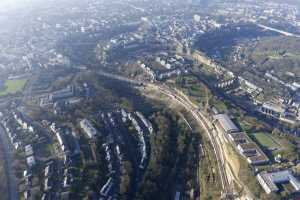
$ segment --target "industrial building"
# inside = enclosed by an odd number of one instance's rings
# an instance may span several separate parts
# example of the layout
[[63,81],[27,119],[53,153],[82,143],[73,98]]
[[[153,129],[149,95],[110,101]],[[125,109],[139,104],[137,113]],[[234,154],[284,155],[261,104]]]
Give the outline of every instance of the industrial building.
[[269,173],[265,172],[260,173],[257,175],[257,179],[267,194],[269,194],[273,192],[278,192],[279,190],[278,186],[276,185],[279,184],[290,183],[293,187],[296,193],[300,191],[300,183],[298,179],[294,176],[290,170],[285,170],[283,171],[273,172]]
[[239,130],[229,117],[228,115],[223,114],[219,114],[214,116],[216,127],[217,125],[217,128],[221,129],[224,133],[228,134],[236,132],[239,132]]
[[224,114],[214,115],[215,120],[214,124],[219,132],[221,131],[225,136],[236,148],[239,153],[246,158],[247,162],[252,165],[256,165],[268,163],[269,159],[265,154],[258,146],[257,144],[252,141],[246,133],[242,132],[241,133],[237,127],[227,115]]

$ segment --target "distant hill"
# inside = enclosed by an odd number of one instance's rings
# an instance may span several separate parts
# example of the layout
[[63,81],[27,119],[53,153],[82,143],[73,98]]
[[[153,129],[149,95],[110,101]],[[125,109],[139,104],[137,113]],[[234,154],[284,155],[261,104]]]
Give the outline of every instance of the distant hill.
[[275,75],[283,79],[286,78],[286,72],[290,72],[294,73],[296,77],[300,77],[300,38],[296,38],[280,36],[278,37],[263,38],[254,48],[251,47],[244,52],[249,52],[249,54],[246,53],[246,58],[248,58],[257,65],[259,66],[260,70],[273,70]]
[[299,7],[300,9],[300,1],[298,0],[262,0],[265,1],[274,2],[288,4],[295,5]]
[[189,0],[191,1],[187,1],[195,5],[198,5],[203,7],[207,7],[212,6],[216,3],[224,1],[225,0]]
[[233,49],[232,48],[236,45],[242,40],[248,39],[249,40],[254,39],[258,37],[273,36],[278,35],[277,33],[266,31],[253,24],[244,23],[246,24],[233,24],[221,27],[221,28],[211,31],[199,36],[193,47],[200,50],[210,56],[214,57],[216,56],[223,59],[229,54],[230,54]]

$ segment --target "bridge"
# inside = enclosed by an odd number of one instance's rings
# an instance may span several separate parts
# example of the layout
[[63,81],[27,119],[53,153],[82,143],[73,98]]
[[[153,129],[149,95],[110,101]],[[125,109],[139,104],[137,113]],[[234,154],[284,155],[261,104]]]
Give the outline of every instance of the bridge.
[[275,32],[276,32],[282,35],[290,37],[295,37],[300,38],[300,35],[294,34],[289,32],[274,28],[260,24],[257,24],[257,26],[259,26],[261,28]]

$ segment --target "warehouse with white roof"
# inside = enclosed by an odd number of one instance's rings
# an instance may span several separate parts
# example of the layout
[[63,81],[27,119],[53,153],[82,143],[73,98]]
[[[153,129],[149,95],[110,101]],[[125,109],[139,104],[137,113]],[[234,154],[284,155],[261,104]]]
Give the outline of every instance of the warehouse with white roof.
[[239,132],[239,128],[236,127],[236,126],[229,117],[228,115],[224,114],[217,114],[219,115],[215,115],[214,118],[216,122],[216,124],[220,130],[221,129],[224,133],[231,134],[229,133]]
[[270,193],[279,191],[279,189],[277,185],[276,184],[290,183],[292,185],[296,192],[299,192],[300,190],[300,183],[298,179],[294,176],[290,170],[285,170],[283,171],[273,172],[269,173],[265,172],[260,173],[257,175],[257,179],[267,194],[271,194]]

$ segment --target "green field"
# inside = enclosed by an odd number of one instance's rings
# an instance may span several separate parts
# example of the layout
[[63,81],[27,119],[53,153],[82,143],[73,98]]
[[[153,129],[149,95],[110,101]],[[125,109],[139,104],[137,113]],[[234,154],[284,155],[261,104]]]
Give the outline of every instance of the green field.
[[261,145],[270,149],[274,148],[278,148],[278,144],[276,142],[270,135],[263,133],[254,133],[253,135],[256,139]]
[[18,79],[16,80],[9,80],[5,81],[5,85],[3,89],[4,90],[0,90],[0,96],[4,96],[10,94],[14,94],[18,92],[22,91],[22,90],[24,87],[27,81],[26,79]]

